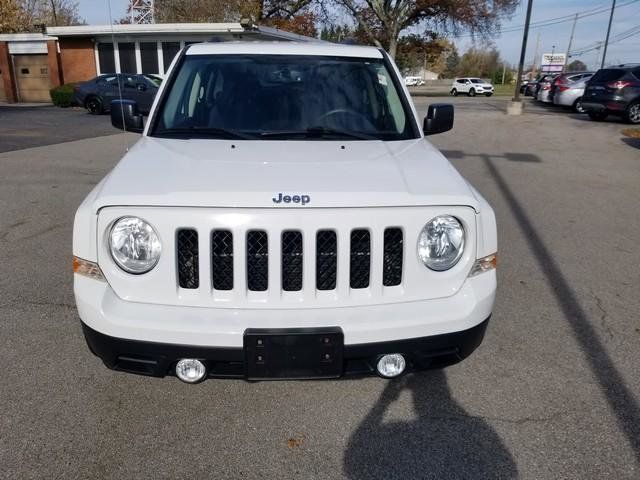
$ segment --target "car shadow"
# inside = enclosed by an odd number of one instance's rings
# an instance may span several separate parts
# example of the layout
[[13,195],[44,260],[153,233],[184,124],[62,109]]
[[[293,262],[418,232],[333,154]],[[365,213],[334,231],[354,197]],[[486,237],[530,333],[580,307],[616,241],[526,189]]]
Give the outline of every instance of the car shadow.
[[[409,375],[401,379],[389,382],[375,404],[350,438],[344,459],[344,472],[349,479],[405,479],[418,478],[441,479],[475,478],[480,479],[509,479],[518,477],[515,461],[500,438],[484,418],[470,415],[453,399],[443,370],[432,370]],[[404,390],[410,392],[415,412],[415,420],[395,420],[385,421],[385,416]]]
[[577,113],[573,113],[569,115],[570,118],[582,121],[593,123],[615,123],[624,124],[625,122],[621,117],[613,115],[609,115],[605,120],[600,121],[592,120],[586,113],[582,114]]
[[624,137],[621,138],[622,142],[628,145],[637,149],[640,149],[640,138]]

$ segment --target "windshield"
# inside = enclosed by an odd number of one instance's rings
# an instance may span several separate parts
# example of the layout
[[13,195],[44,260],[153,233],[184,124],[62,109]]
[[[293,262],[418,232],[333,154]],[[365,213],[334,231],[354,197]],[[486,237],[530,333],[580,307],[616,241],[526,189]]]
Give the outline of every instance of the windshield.
[[481,79],[474,78],[470,80],[472,81],[470,82],[477,84],[486,83]]
[[592,77],[591,82],[592,83],[616,81],[625,75],[625,70],[619,69],[601,69]]
[[387,69],[382,59],[368,59],[314,56],[266,55],[186,55],[176,75],[171,79],[160,108],[152,135],[156,136],[261,139],[297,139],[311,137],[326,139],[340,138],[396,140],[418,137],[411,121],[410,111],[403,102],[392,75]]

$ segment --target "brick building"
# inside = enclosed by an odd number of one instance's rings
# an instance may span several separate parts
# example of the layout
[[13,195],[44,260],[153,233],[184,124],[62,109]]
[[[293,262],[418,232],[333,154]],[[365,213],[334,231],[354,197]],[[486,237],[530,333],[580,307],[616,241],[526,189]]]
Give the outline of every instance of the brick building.
[[199,24],[161,24],[48,27],[45,34],[0,34],[0,102],[50,102],[49,89],[62,84],[87,80],[103,73],[147,73],[164,75],[171,61],[180,49],[188,44],[214,39],[223,40],[281,40],[315,41],[313,39],[271,28],[235,23],[203,23]]

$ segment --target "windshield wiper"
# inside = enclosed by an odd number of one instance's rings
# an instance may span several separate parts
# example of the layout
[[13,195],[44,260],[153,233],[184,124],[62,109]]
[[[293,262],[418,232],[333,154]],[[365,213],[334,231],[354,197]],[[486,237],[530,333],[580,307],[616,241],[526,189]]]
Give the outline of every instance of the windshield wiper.
[[262,138],[285,138],[289,137],[320,138],[330,136],[334,136],[346,138],[352,138],[362,140],[378,140],[378,138],[374,136],[358,132],[328,128],[319,126],[317,127],[310,127],[305,130],[277,131],[272,131],[260,132],[259,136]]
[[161,130],[154,132],[155,135],[162,136],[170,136],[189,137],[193,136],[202,137],[210,137],[228,139],[251,139],[255,137],[232,130],[214,127],[209,127],[191,126],[189,127],[180,127]]

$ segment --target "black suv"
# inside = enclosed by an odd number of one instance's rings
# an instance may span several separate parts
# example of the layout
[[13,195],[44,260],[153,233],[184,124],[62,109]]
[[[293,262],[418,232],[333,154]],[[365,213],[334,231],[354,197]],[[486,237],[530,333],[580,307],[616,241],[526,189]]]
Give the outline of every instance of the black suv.
[[626,121],[633,124],[640,124],[640,64],[623,64],[616,66],[611,66],[600,70],[589,80],[583,96],[583,106],[592,120],[602,121],[609,115],[615,115],[620,116]]

